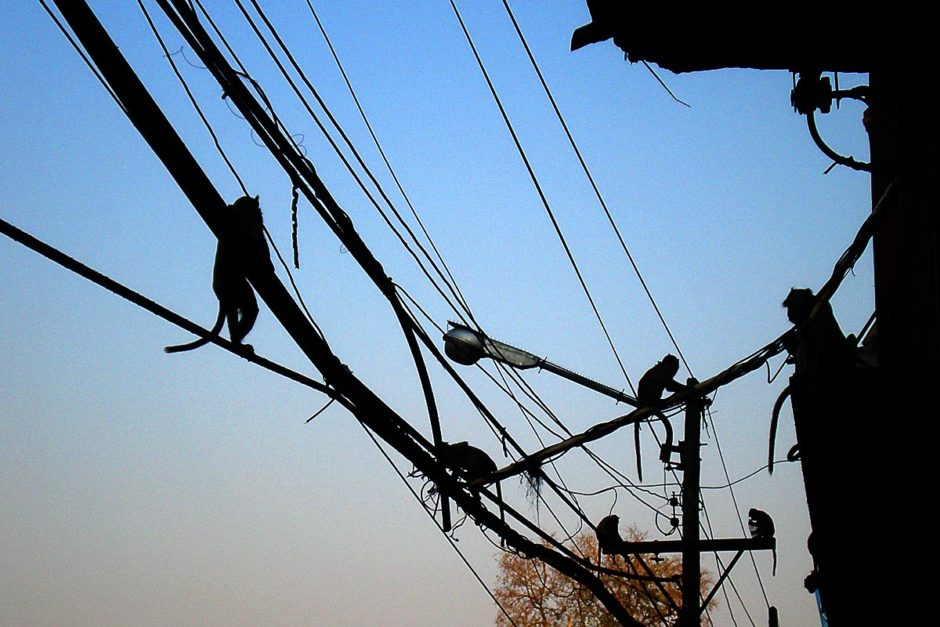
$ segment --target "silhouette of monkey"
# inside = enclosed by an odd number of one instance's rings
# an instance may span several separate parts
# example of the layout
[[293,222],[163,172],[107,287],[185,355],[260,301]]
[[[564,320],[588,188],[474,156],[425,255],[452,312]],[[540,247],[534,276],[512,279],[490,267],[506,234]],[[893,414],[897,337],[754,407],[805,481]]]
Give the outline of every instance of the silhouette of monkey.
[[598,524],[596,528],[596,535],[598,542],[598,547],[603,554],[617,554],[621,549],[624,541],[619,533],[619,516],[611,514],[602,519]]
[[[775,527],[772,519],[769,514],[761,510],[755,508],[751,508],[748,513],[748,526],[751,537],[760,539],[769,538],[773,538],[775,533]],[[774,548],[773,553],[773,575],[775,575],[777,560],[776,550]]]
[[637,388],[637,399],[642,406],[653,405],[662,399],[665,390],[676,392],[683,390],[687,387],[679,383],[674,378],[679,369],[679,360],[675,355],[667,354],[664,358],[648,370],[640,379]]
[[788,351],[794,358],[797,372],[821,373],[834,371],[851,366],[853,357],[852,346],[846,338],[834,316],[833,311],[829,302],[823,302],[816,316],[810,321],[810,315],[816,303],[817,299],[812,290],[805,288],[792,288],[783,302],[789,321],[798,327],[795,334],[786,339],[784,343]]
[[[222,330],[223,322],[227,321],[230,340],[239,345],[251,330],[257,318],[259,311],[254,292],[242,269],[246,263],[261,263],[271,267],[269,253],[263,232],[263,224],[258,197],[243,196],[227,207],[225,219],[230,220],[231,230],[219,239],[214,265],[212,288],[219,302],[219,313],[210,334],[216,338]],[[200,347],[211,341],[207,336],[190,343],[165,347],[165,352],[170,353],[189,351]],[[244,344],[245,351],[253,352],[252,346]]]
[[497,465],[487,453],[480,449],[472,446],[466,441],[452,443],[443,443],[441,453],[444,462],[452,468],[461,471],[464,477],[469,483],[483,478],[497,470]]
[[[472,491],[479,492],[481,485],[474,483],[483,479],[497,470],[497,465],[485,451],[471,445],[466,441],[452,443],[442,443],[440,450],[440,459],[447,466],[458,472],[467,482]],[[500,517],[505,523],[500,482],[497,481],[495,485],[497,497],[500,502]]]

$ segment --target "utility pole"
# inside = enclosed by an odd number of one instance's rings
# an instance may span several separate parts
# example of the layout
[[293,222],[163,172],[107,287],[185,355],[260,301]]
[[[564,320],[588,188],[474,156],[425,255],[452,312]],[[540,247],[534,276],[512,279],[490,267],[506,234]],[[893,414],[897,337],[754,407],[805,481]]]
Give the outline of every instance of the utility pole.
[[[701,572],[699,524],[700,460],[700,441],[703,404],[701,397],[693,397],[688,400],[685,413],[684,438],[680,446],[680,457],[683,474],[682,497],[682,529],[683,537],[681,590],[682,594],[682,602],[677,627],[691,627],[700,625],[700,592]],[[686,382],[690,388],[697,382],[691,378]]]
[[[762,537],[700,540],[700,479],[701,461],[700,457],[702,417],[706,401],[703,396],[696,394],[689,397],[686,403],[684,434],[683,440],[677,445],[664,445],[662,458],[667,461],[672,453],[678,452],[680,456],[680,468],[683,472],[682,483],[682,539],[678,541],[659,541],[623,542],[616,553],[625,556],[646,554],[681,553],[682,561],[681,586],[681,606],[677,608],[678,619],[675,627],[697,627],[701,625],[701,614],[745,551],[766,550],[775,550],[777,541],[772,537]],[[701,595],[701,552],[728,552],[736,553],[703,601]],[[693,378],[688,378],[687,387],[692,388],[699,383]]]

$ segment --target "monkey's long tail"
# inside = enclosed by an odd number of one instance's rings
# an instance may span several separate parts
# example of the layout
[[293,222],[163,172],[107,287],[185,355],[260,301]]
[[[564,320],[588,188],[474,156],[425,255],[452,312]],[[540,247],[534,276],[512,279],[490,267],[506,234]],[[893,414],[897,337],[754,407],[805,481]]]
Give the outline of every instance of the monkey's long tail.
[[783,405],[792,392],[788,384],[778,397],[774,404],[770,426],[768,460],[768,473],[772,475],[774,467],[774,453],[776,436],[779,420],[779,415]]
[[[197,340],[187,344],[167,346],[163,349],[167,353],[173,353],[187,351],[195,349],[205,345],[210,341],[209,337],[202,337]],[[210,332],[211,336],[217,337],[221,331],[224,321],[225,315],[222,307],[220,305],[218,316],[216,321]]]
[[637,473],[639,482],[643,483],[642,463],[640,445],[641,447],[640,436],[641,423],[637,422],[634,426],[634,438],[636,462]]
[[497,497],[500,502],[500,517],[501,521],[505,526],[505,512],[503,506],[503,499],[501,491],[501,486],[499,481],[495,483]]

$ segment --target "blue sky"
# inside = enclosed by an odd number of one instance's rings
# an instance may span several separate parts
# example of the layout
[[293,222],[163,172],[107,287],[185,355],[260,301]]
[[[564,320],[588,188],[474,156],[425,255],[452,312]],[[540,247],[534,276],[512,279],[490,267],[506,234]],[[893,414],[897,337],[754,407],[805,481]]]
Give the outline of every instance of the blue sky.
[[[305,426],[323,399],[212,347],[184,355],[165,355],[161,346],[187,340],[183,333],[5,239],[0,244],[0,495],[2,624],[256,623],[475,625],[491,623],[497,610],[356,423],[336,406]],[[674,103],[642,65],[630,64],[610,42],[569,53],[570,31],[589,20],[583,2],[515,2],[512,7],[633,255],[697,376],[705,379],[786,329],[781,302],[791,286],[820,286],[870,208],[867,176],[829,165],[788,103],[792,76],[784,72],[728,71],[662,76],[691,109]],[[495,336],[616,387],[626,387],[446,2],[380,3],[361,1],[315,3],[396,170],[481,323]],[[169,175],[37,4],[13,3],[0,26],[0,216],[184,315],[208,325],[216,312],[210,282],[214,241]],[[485,0],[460,7],[634,382],[671,347],[582,175],[498,0]],[[299,285],[318,322],[340,358],[413,424],[429,434],[417,379],[390,310],[318,217],[301,202]],[[442,324],[452,315],[358,189],[279,77],[236,9],[224,2],[208,2],[213,14],[387,272]],[[815,603],[801,588],[810,563],[804,547],[808,524],[798,466],[785,465],[735,486],[741,513],[756,505],[777,519],[780,565],[772,579],[769,554],[756,557],[768,595],[787,624],[813,624]],[[95,2],[94,9],[225,198],[241,194],[188,103],[135,4]],[[260,195],[267,225],[283,251],[290,251],[290,183],[220,96],[219,88],[188,49],[175,57],[251,191]],[[758,372],[718,392],[713,419],[732,480],[764,464],[771,403],[785,383]],[[306,6],[272,2],[271,16],[326,101],[384,184],[388,181]],[[526,378],[574,431],[620,414],[624,409],[542,372]],[[446,440],[470,440],[499,458],[499,445],[454,387],[435,374]],[[870,257],[866,255],[832,302],[845,332],[860,330],[872,309]],[[848,104],[819,120],[822,134],[841,152],[868,157],[859,107]],[[311,369],[265,309],[250,339],[258,352],[309,373]],[[624,492],[583,500],[595,521],[611,511],[658,538],[653,513]],[[511,403],[473,370],[466,377],[526,447],[539,445]],[[494,583],[496,550],[471,524],[457,531],[460,547],[488,583]],[[717,537],[741,535],[728,490],[708,490],[705,498]],[[735,569],[734,582],[757,623],[765,621],[763,599],[748,559]],[[573,489],[592,491],[609,484],[574,453],[558,465]],[[632,433],[618,432],[595,448],[634,480]],[[703,485],[726,483],[712,430],[703,449]],[[663,480],[648,430],[643,449],[646,480]],[[148,4],[172,51],[184,45],[152,4]],[[537,516],[514,483],[503,490],[518,508]],[[783,453],[795,437],[787,414],[777,439]],[[731,603],[739,624],[749,624],[736,600]],[[841,76],[843,85],[864,82],[864,76]],[[730,624],[727,609],[720,609],[716,624]],[[542,524],[559,531],[543,510]]]

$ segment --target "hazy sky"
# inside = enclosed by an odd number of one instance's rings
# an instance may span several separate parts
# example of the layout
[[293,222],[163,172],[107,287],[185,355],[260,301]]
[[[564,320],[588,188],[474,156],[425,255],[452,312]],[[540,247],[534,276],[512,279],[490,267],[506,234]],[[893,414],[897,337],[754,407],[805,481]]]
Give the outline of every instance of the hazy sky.
[[[0,245],[0,619],[3,625],[235,624],[492,625],[497,609],[356,422],[336,406],[305,426],[324,398],[212,347],[180,355],[165,355],[162,346],[189,340],[185,333],[3,238]],[[517,2],[512,7],[632,252],[695,374],[704,379],[751,352],[787,328],[780,303],[791,286],[820,287],[870,208],[867,176],[829,165],[788,103],[792,76],[784,72],[728,71],[662,76],[691,109],[675,103],[642,65],[630,64],[610,42],[569,53],[570,31],[589,20],[583,1]],[[479,320],[492,335],[619,388],[627,386],[588,306],[446,1],[314,3],[396,170]],[[36,2],[8,3],[0,30],[0,216],[195,321],[211,325],[217,307],[210,287],[214,240],[158,160]],[[498,0],[479,0],[459,5],[634,382],[672,347],[596,202]],[[414,426],[430,434],[417,376],[389,307],[308,205],[301,201],[298,283],[319,325],[343,361]],[[360,191],[287,88],[233,3],[209,0],[207,6],[390,276],[418,300],[439,325],[454,317]],[[738,509],[765,508],[777,522],[779,567],[771,578],[771,555],[755,555],[770,602],[780,608],[782,624],[814,625],[816,606],[801,584],[811,565],[804,544],[809,529],[799,466],[786,464],[736,485]],[[135,3],[92,2],[104,24],[225,198],[242,194],[194,113]],[[718,392],[703,450],[703,486],[726,484],[718,443],[732,481],[765,464],[770,409],[790,370],[771,384],[760,370]],[[282,251],[290,251],[290,183],[187,48],[174,56],[252,193],[260,194],[265,221]],[[264,3],[299,61],[383,183],[389,182],[305,3]],[[626,412],[624,408],[543,372],[526,378],[574,432]],[[470,440],[503,463],[499,444],[456,388],[435,372],[445,440]],[[645,506],[624,489],[580,500],[595,522],[611,511],[659,539],[655,510],[675,488],[653,485]],[[870,256],[866,255],[832,302],[846,333],[858,331],[872,311]],[[839,152],[868,158],[860,107],[846,104],[819,120],[822,133]],[[259,353],[315,375],[265,308],[249,340]],[[461,370],[524,447],[542,447],[516,407],[477,372]],[[497,549],[469,522],[456,532],[457,544],[488,584],[495,584]],[[578,452],[557,464],[571,489],[590,493],[612,484]],[[741,537],[729,490],[706,490],[706,506],[716,537]],[[766,606],[749,558],[734,570],[733,581],[755,623],[766,624]],[[631,429],[597,442],[596,451],[636,482]],[[510,502],[562,537],[546,506],[534,508],[514,480],[502,487]],[[655,443],[646,429],[642,447],[646,484],[664,481]],[[172,51],[184,45],[151,1],[147,3]],[[788,410],[777,438],[778,458],[795,442]],[[736,624],[751,624],[729,587]],[[569,531],[577,530],[572,515],[548,500]],[[715,624],[732,624],[723,594]],[[863,82],[864,76],[841,76],[843,86]]]

